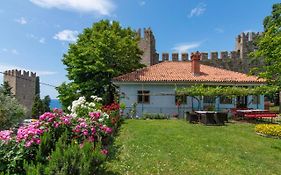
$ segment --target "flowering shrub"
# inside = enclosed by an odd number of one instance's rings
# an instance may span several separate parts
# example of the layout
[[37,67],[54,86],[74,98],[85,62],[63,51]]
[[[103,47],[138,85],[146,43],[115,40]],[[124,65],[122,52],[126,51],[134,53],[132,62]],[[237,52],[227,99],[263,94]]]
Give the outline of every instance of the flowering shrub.
[[11,140],[12,138],[11,139],[11,134],[14,132],[9,130],[3,130],[5,131],[0,131],[0,140],[1,140],[5,143]]
[[255,130],[258,134],[259,133],[272,136],[277,136],[281,138],[281,125],[275,124],[258,124],[257,126],[256,124]]
[[[65,114],[61,109],[56,109],[52,112],[47,112],[40,116],[38,121],[29,124],[29,125],[20,127],[15,135],[9,130],[3,131],[0,132],[0,143],[7,144],[12,143],[23,146],[26,150],[41,150],[41,149],[48,153],[40,153],[40,156],[48,156],[55,148],[56,143],[64,132],[68,138],[64,140],[69,144],[75,143],[83,149],[84,143],[91,143],[94,149],[101,149],[97,151],[104,155],[108,154],[107,146],[108,142],[103,142],[113,136],[117,124],[120,119],[119,110],[119,106],[116,102],[107,106],[103,106],[98,102],[102,99],[92,95],[90,103],[84,97],[80,97],[77,101],[73,101],[72,106],[68,107],[72,114]],[[43,149],[41,144],[44,133],[49,133],[49,144],[44,141],[44,147],[48,147]],[[32,153],[28,162],[35,160],[36,155]],[[95,147],[101,143],[102,147],[98,148]],[[48,160],[43,158],[42,160]]]

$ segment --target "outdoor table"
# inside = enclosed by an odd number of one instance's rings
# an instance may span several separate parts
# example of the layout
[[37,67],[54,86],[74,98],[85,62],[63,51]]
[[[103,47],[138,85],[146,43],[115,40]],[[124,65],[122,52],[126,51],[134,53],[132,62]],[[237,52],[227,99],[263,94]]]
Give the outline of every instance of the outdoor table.
[[248,110],[237,110],[237,113],[238,117],[250,119],[250,118],[257,119],[267,118],[271,118],[271,122],[274,117],[277,117],[277,114],[273,112],[267,111],[269,110],[254,109],[250,109]]
[[207,125],[224,125],[224,120],[225,120],[223,116],[219,115],[218,116],[219,112],[215,111],[195,111],[195,113],[199,115],[199,121],[204,124]]

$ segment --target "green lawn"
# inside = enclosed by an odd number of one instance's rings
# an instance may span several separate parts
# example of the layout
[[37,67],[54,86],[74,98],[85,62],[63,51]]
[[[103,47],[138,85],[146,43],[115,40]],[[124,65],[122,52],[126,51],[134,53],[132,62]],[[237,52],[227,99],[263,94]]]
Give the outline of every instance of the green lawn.
[[266,138],[256,135],[254,131],[254,125],[245,123],[226,124],[228,126],[206,126],[199,124],[190,124],[181,120],[126,120],[121,129],[120,134],[116,139],[114,146],[118,153],[106,164],[106,169],[113,174],[162,174],[166,175],[173,174],[215,174],[227,174],[266,175],[281,174],[281,140]]

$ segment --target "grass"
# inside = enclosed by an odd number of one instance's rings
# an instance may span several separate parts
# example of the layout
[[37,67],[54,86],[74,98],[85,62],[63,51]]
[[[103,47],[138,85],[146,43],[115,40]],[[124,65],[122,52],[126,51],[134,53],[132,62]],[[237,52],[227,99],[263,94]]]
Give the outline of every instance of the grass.
[[279,112],[279,106],[271,106],[273,107],[269,107],[269,110],[273,112]]
[[227,126],[206,126],[199,124],[190,124],[181,120],[126,120],[121,128],[120,135],[115,139],[114,147],[119,151],[114,159],[112,159],[107,163],[106,168],[115,174],[163,174],[167,175],[182,174],[190,174],[194,175],[199,174],[217,175],[222,174],[247,174],[264,175],[268,174],[272,175],[277,174],[281,174],[281,140],[266,138],[259,136],[254,133],[254,124],[241,123],[227,124]]

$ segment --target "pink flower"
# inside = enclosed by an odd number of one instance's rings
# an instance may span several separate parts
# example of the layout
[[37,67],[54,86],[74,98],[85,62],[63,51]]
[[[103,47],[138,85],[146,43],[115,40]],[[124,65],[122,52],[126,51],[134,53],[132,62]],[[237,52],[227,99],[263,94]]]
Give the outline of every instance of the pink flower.
[[91,128],[91,130],[93,136],[96,132],[96,129],[94,128],[95,127]]
[[25,143],[25,147],[30,147],[32,145],[33,141],[31,141],[33,140],[29,141]]
[[101,115],[101,113],[99,112],[90,112],[89,115],[92,119],[99,119]]
[[94,142],[94,140],[95,140],[93,136],[91,136],[88,138],[89,142]]
[[39,120],[42,121],[47,121],[49,122],[54,121],[52,120],[56,117],[55,114],[54,114],[50,112],[47,112],[45,113],[39,117]]
[[81,122],[80,125],[82,128],[85,128],[89,126],[85,123],[87,122]]
[[85,119],[83,118],[78,118],[78,120],[76,121],[81,122],[85,122]]
[[87,136],[88,135],[88,131],[86,130],[84,130],[83,133],[83,135]]
[[102,152],[101,153],[105,155],[109,154],[108,153],[108,150],[104,149],[100,151]]
[[59,127],[59,123],[58,122],[54,122],[54,124],[53,124],[55,128],[58,128]]
[[108,134],[112,133],[112,129],[108,127],[106,127],[105,132]]
[[6,144],[9,140],[13,139],[11,137],[11,134],[14,132],[9,130],[3,130],[5,131],[0,131],[0,140],[4,141]]

